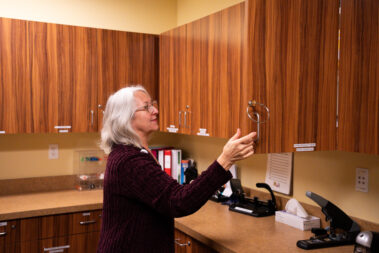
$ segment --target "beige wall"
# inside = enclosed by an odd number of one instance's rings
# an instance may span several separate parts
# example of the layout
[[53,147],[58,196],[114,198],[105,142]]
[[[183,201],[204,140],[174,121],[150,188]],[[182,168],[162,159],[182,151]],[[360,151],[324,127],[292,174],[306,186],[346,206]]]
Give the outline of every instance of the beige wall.
[[118,30],[147,33],[158,34],[176,26],[177,18],[176,16],[177,12],[176,0],[100,0],[36,0],[32,1],[28,0],[0,0],[0,17],[4,17],[37,21],[62,24]]
[[197,19],[201,18],[210,14],[231,6],[244,1],[244,0],[177,0],[177,25],[179,26]]

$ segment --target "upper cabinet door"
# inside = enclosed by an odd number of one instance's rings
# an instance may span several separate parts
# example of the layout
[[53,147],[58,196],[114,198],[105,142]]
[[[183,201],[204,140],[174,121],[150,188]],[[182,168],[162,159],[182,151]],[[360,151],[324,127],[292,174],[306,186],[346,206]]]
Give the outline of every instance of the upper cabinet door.
[[241,115],[240,110],[242,100],[241,99],[241,94],[246,91],[241,90],[243,67],[243,45],[245,33],[245,3],[241,3],[221,11],[221,22],[220,20],[221,30],[219,37],[218,35],[219,44],[218,48],[219,52],[219,70],[217,74],[219,77],[214,77],[219,79],[220,99],[219,120],[219,124],[215,130],[216,137],[229,138],[235,134],[237,128],[241,128],[240,121],[240,116],[246,117],[246,114]]
[[32,96],[29,76],[30,72],[29,60],[30,60],[28,45],[28,30],[27,21],[15,20],[0,18],[0,106],[0,129],[1,133],[30,133],[33,131],[32,104]]
[[[257,129],[257,125],[247,117],[246,110],[249,100],[256,101],[255,111],[260,114],[260,120],[267,123],[260,124],[260,138],[257,148],[257,152],[262,153],[287,152],[295,151],[294,144],[310,143],[315,146],[315,150],[333,150],[336,146],[336,112],[338,13],[338,0],[274,0],[270,1],[260,0],[248,0],[246,8],[246,51],[244,55],[244,80],[242,90],[241,122],[244,133]],[[270,112],[270,117],[267,122],[267,111],[260,104],[267,106]]]
[[239,125],[240,88],[242,68],[242,52],[244,12],[244,2],[232,7],[171,30],[160,35],[160,93],[162,113],[160,116],[161,130],[168,131],[170,125],[174,126],[172,130],[178,128],[179,133],[229,138]]
[[159,39],[157,35],[117,31],[107,30],[101,30],[97,46],[99,55],[98,62],[98,79],[99,83],[98,90],[98,116],[99,130],[101,130],[103,110],[104,110],[108,97],[121,88],[139,84],[144,86],[151,96],[153,100],[158,100],[159,54],[158,56],[159,46]]
[[32,99],[33,132],[88,132],[97,131],[96,111],[97,101],[97,29],[94,29],[36,22],[28,22],[29,28],[29,37],[31,80],[32,90],[31,95]]
[[379,154],[379,65],[378,61],[379,57],[379,1],[375,0],[341,0],[341,40],[339,98],[339,116],[338,139],[338,149],[343,151],[369,153],[370,154]]
[[70,50],[72,47],[72,65],[66,73],[72,74],[72,91],[73,97],[71,101],[64,98],[60,99],[68,106],[71,106],[72,118],[72,132],[96,132],[98,128],[97,119],[97,109],[98,77],[100,57],[98,53],[98,35],[102,31],[98,29],[80,27],[73,27],[72,41],[70,44]]
[[192,67],[187,64],[187,52],[189,52],[188,46],[190,43],[187,39],[187,26],[182,26],[168,31],[160,35],[160,50],[159,54],[160,77],[159,93],[160,101],[160,131],[182,133],[189,134],[191,130],[191,112],[192,108],[191,99],[191,87],[192,77],[187,69]]

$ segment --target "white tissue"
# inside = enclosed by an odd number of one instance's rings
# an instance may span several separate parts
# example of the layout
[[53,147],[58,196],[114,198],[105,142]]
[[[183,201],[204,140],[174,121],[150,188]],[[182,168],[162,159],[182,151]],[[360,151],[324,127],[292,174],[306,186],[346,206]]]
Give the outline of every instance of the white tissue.
[[290,213],[303,218],[307,218],[308,216],[308,214],[302,206],[296,199],[292,198],[287,203],[285,207],[286,212]]

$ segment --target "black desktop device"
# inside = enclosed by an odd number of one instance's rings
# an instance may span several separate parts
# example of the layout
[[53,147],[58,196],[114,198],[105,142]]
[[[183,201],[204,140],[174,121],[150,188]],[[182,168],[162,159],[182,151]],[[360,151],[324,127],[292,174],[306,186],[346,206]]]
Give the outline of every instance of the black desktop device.
[[267,216],[274,215],[276,210],[276,202],[275,197],[269,185],[265,183],[258,183],[255,185],[259,188],[265,188],[270,192],[271,196],[271,200],[266,201],[262,201],[257,198],[259,197],[254,197],[253,199],[245,197],[245,194],[242,187],[239,179],[231,179],[230,181],[233,194],[231,198],[232,202],[229,206],[229,210],[232,211],[237,212],[256,217],[262,217]]
[[330,221],[330,227],[325,229],[319,228],[313,228],[312,231],[315,234],[310,239],[306,240],[300,240],[296,243],[298,247],[306,250],[313,249],[331,247],[345,245],[354,245],[356,237],[360,231],[359,225],[355,222],[339,208],[329,201],[314,193],[310,191],[306,192],[306,196],[310,198],[314,201],[320,206],[322,211],[326,217],[326,221]]

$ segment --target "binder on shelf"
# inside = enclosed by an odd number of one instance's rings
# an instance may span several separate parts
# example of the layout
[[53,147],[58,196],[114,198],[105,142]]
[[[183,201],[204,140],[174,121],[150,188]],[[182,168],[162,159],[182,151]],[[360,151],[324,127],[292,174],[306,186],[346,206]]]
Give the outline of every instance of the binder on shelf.
[[158,161],[161,166],[163,172],[164,170],[164,150],[159,150],[158,153]]
[[172,167],[171,162],[172,158],[172,154],[171,150],[164,150],[164,170],[168,175],[172,176],[171,171]]
[[171,172],[173,179],[177,180],[177,182],[181,183],[181,160],[182,162],[181,155],[182,157],[181,153],[182,153],[180,149],[173,149],[172,151],[171,149],[172,155]]
[[159,158],[158,155],[160,154],[158,154],[160,150],[170,149],[174,148],[170,146],[153,146],[149,147],[149,148],[153,154],[157,159]]
[[188,167],[189,167],[190,163],[190,161],[188,160],[182,160],[181,163],[180,179],[180,184],[186,183],[185,182],[185,172]]

